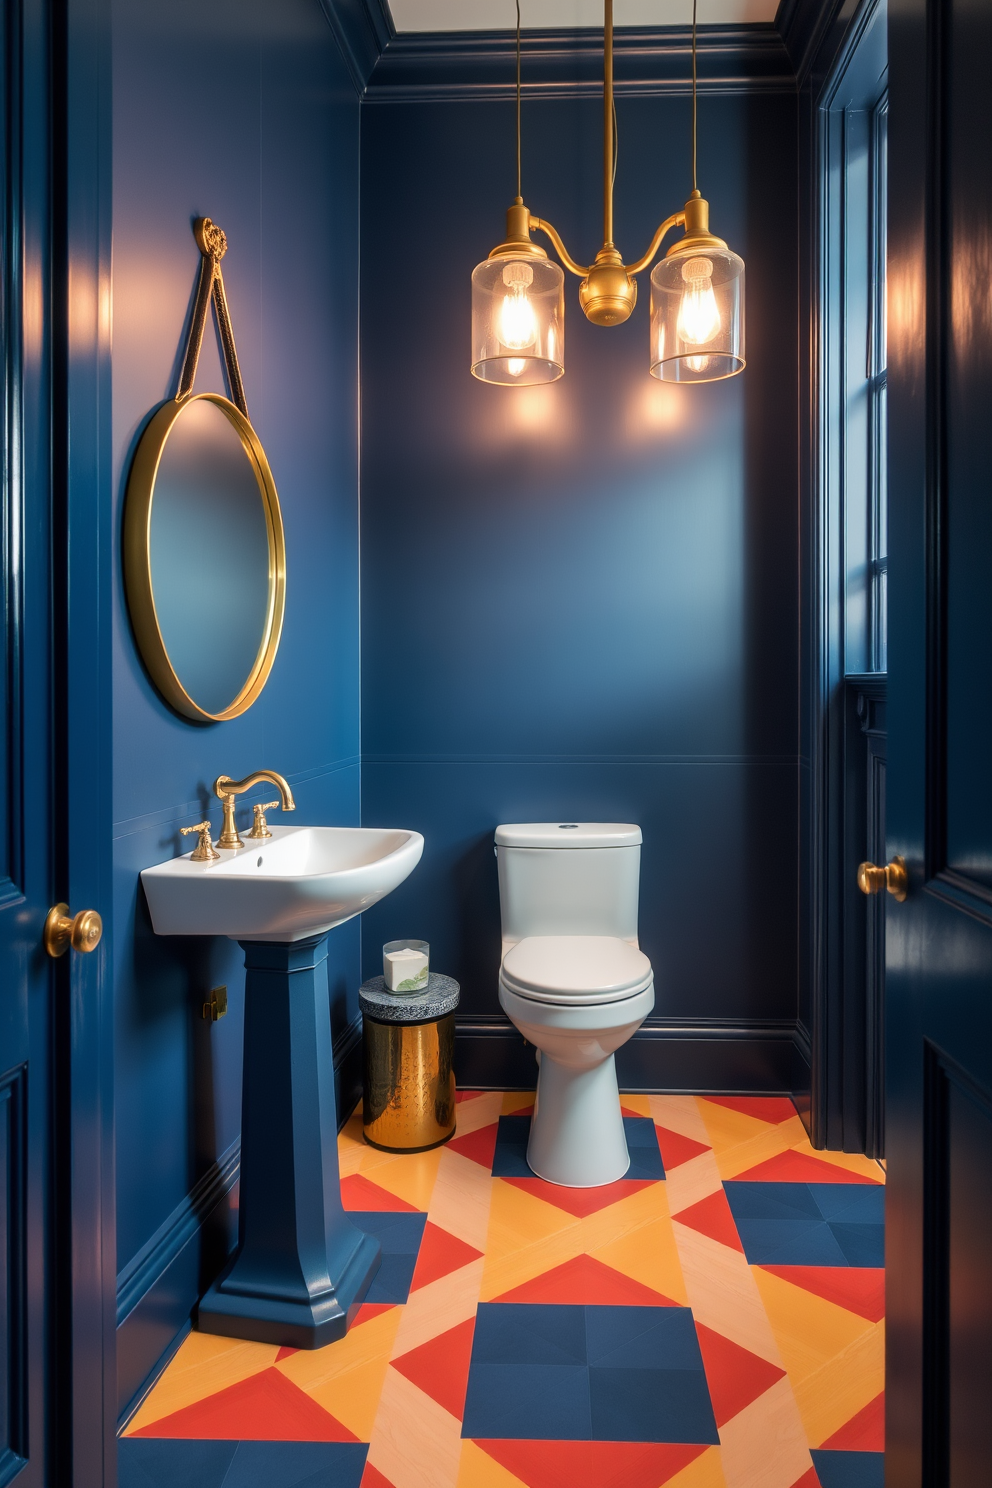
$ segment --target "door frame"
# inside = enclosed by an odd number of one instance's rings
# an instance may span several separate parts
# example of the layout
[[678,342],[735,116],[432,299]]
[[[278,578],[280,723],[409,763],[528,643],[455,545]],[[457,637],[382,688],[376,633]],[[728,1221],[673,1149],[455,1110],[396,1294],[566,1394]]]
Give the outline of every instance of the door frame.
[[[880,1104],[883,1060],[877,986],[873,988],[870,969],[884,917],[872,928],[862,898],[854,886],[852,864],[867,853],[869,775],[878,770],[879,722],[884,719],[884,674],[845,675],[844,440],[839,426],[843,339],[838,310],[842,295],[844,206],[838,187],[844,147],[839,102],[854,56],[876,20],[884,0],[861,0],[856,6],[827,2],[820,10],[817,38],[800,79],[802,144],[806,153],[807,190],[802,205],[809,317],[801,381],[809,421],[802,432],[805,498],[802,569],[805,579],[801,755],[809,764],[802,784],[800,857],[807,880],[801,886],[805,963],[800,966],[801,1006],[808,1006],[811,1065],[809,1128],[813,1147],[881,1154]],[[855,784],[863,785],[864,799],[855,801]]]
[[46,7],[51,49],[52,215],[53,567],[56,892],[74,910],[96,906],[104,919],[103,940],[92,955],[68,954],[58,966],[68,1014],[61,1024],[69,1094],[58,1110],[57,1161],[62,1246],[59,1298],[71,1318],[71,1349],[58,1363],[71,1406],[59,1426],[71,1433],[72,1488],[113,1488],[116,1483],[116,1265],[113,1099],[112,732],[112,582],[115,544],[112,523],[111,243],[112,171],[111,17],[109,0],[21,0],[26,5]]

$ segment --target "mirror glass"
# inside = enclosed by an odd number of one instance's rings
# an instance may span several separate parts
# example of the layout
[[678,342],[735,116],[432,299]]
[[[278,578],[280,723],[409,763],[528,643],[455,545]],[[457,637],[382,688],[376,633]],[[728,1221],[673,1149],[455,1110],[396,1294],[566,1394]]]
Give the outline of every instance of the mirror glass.
[[204,397],[190,399],[168,430],[154,482],[148,526],[148,570],[162,644],[181,686],[202,712],[215,716],[230,708],[247,683],[267,634],[270,617],[270,543],[265,494],[254,462],[232,420],[219,403]]

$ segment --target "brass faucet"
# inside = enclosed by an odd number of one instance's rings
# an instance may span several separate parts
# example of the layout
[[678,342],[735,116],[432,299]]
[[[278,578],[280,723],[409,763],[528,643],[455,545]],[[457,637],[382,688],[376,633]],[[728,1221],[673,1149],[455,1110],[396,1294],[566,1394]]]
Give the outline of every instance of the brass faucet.
[[260,770],[254,772],[240,781],[235,781],[226,775],[218,776],[213,789],[223,805],[223,830],[216,844],[218,849],[234,849],[243,847],[244,843],[238,834],[234,819],[235,797],[263,781],[268,781],[276,787],[280,794],[282,810],[287,811],[295,810],[295,801],[291,790],[286,780],[275,771]]

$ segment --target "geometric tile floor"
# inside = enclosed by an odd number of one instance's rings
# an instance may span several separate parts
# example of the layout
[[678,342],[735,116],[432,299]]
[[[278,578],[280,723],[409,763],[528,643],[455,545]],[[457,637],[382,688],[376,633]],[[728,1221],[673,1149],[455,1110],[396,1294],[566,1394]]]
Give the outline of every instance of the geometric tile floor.
[[813,1151],[791,1102],[777,1097],[623,1096],[631,1166],[624,1180],[597,1190],[562,1189],[535,1178],[524,1162],[532,1095],[460,1092],[456,1138],[429,1153],[397,1157],[366,1146],[357,1113],[338,1138],[345,1207],[382,1241],[383,1265],[346,1338],[319,1351],[302,1351],[191,1333],[125,1429],[120,1445],[119,1488],[590,1488],[883,1488],[884,1175],[878,1164],[859,1156]]

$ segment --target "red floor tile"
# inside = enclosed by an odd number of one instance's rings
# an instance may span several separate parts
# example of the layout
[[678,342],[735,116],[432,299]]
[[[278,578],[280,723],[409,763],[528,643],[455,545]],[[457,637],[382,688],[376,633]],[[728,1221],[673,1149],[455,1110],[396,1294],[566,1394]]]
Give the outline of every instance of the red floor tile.
[[481,1257],[482,1253],[427,1220],[411,1285],[411,1291],[417,1290]]
[[447,1147],[476,1162],[491,1172],[495,1151],[498,1129],[498,1121],[463,1136],[456,1136],[448,1142]]
[[884,1452],[885,1442],[885,1397],[882,1391],[878,1396],[822,1444],[823,1448],[831,1450]]
[[621,1179],[615,1183],[594,1188],[570,1188],[550,1183],[538,1178],[522,1178],[508,1177],[501,1180],[537,1197],[578,1218],[587,1217],[650,1185],[656,1179],[634,1180]]
[[704,1144],[656,1124],[656,1132],[666,1173],[701,1153],[711,1149]]
[[736,1176],[735,1181],[829,1183],[875,1185],[877,1180],[800,1152],[788,1151],[779,1154]]
[[785,1370],[759,1357],[697,1321],[696,1329],[717,1427],[721,1427],[785,1376]]
[[298,1388],[278,1369],[271,1367],[150,1424],[133,1434],[145,1437],[225,1440],[354,1442],[358,1440],[345,1426]]
[[340,1184],[342,1204],[346,1211],[418,1212],[414,1206],[383,1189],[361,1174],[353,1174],[342,1179]]
[[672,1216],[674,1220],[691,1228],[743,1254],[743,1249],[725,1193],[722,1188],[703,1200]]
[[629,1277],[591,1256],[580,1255],[507,1292],[494,1300],[507,1303],[586,1305],[638,1305],[675,1306],[680,1305],[660,1293]]
[[885,1313],[885,1272],[880,1268],[785,1266],[767,1264],[760,1268],[873,1322],[881,1321]]
[[458,1420],[463,1418],[475,1322],[474,1317],[392,1361],[392,1366]]

